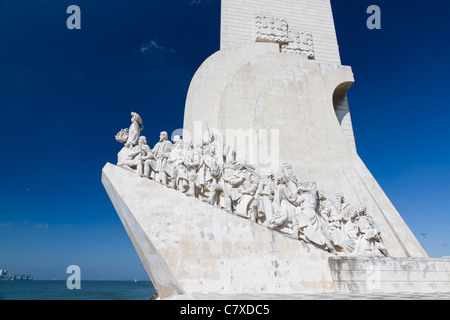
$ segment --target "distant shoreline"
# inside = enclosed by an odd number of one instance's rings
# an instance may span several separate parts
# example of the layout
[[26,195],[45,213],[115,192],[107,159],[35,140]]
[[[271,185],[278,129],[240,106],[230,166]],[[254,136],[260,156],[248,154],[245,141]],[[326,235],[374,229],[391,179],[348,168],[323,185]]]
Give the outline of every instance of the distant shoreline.
[[[136,280],[138,281],[132,280],[95,280],[89,279],[91,280],[80,280],[83,282],[147,282],[151,283],[151,281],[149,280]],[[65,282],[68,280],[66,279],[37,279],[23,280],[17,279],[19,280],[4,280],[0,279],[0,283],[2,281],[20,281],[24,282],[29,281],[53,281],[57,282],[58,281]]]

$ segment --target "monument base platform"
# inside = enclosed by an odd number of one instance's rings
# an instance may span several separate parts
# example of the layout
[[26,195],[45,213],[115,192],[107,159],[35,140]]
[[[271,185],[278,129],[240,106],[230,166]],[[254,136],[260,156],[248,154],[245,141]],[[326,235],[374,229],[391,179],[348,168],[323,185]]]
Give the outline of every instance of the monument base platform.
[[197,295],[193,296],[193,299],[199,301],[205,300],[222,301],[281,301],[313,301],[340,300],[344,301],[353,300],[371,300],[375,301],[382,300],[433,300],[450,300],[450,292],[423,293],[417,292],[400,292],[396,293],[378,292],[374,292],[370,293],[321,293],[313,294],[309,293],[285,294],[261,294],[257,295],[253,294],[227,295],[216,295],[212,294],[202,295]]
[[305,243],[240,217],[152,181],[141,177],[135,173],[108,163],[103,169],[102,182],[161,299],[286,299],[306,299],[315,295],[335,299],[352,294],[407,292],[436,293],[450,293],[450,260],[398,258],[352,258],[336,256]]
[[443,292],[450,293],[450,261],[442,259],[406,258],[372,258],[350,257],[333,257],[328,260],[337,292],[342,293],[373,293],[378,292],[389,293],[412,292],[430,293]]

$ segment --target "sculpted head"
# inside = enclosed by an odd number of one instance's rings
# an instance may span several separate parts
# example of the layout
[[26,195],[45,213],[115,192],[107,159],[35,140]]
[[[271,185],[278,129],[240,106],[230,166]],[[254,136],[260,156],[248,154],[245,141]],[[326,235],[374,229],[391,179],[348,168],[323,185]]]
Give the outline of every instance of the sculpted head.
[[237,166],[239,170],[244,170],[242,169],[246,168],[246,162],[243,160],[237,162]]
[[134,112],[131,112],[131,122],[139,122],[137,123],[142,124],[142,118],[139,116],[140,115]]
[[359,216],[358,214],[358,210],[354,209],[356,208],[351,208],[348,212],[348,214],[350,218],[352,221],[357,220],[358,220]]
[[183,145],[184,145],[184,149],[189,149],[193,148],[193,144],[191,140],[186,140]]
[[282,169],[282,173],[287,181],[297,181],[296,175],[291,164],[285,163]]
[[317,199],[321,200],[325,200],[326,199],[325,196],[324,192],[320,190],[318,191],[317,192]]
[[160,142],[162,142],[168,140],[168,133],[164,131],[163,130],[160,134]]
[[147,141],[145,136],[140,136],[139,139],[139,145],[147,145]]
[[273,170],[271,169],[269,169],[266,176],[267,178],[272,180],[273,178],[274,180],[275,175]]
[[177,135],[175,135],[173,139],[174,147],[178,149],[182,149],[183,147],[183,142],[181,138],[181,136]]
[[345,201],[344,196],[342,193],[337,193],[336,196],[336,202],[339,203],[343,203]]
[[279,175],[278,177],[277,175],[277,180],[276,180],[278,185],[283,184],[287,183],[286,182],[285,179],[283,175]]
[[358,213],[361,217],[362,216],[366,215],[366,211],[367,209],[364,205],[360,205],[358,208]]

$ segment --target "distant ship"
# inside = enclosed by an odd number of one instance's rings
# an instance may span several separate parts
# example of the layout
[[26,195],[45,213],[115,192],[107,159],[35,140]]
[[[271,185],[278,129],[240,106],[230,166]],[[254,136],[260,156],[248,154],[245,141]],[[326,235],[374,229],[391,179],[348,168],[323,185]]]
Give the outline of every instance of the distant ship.
[[0,281],[10,281],[25,280],[27,281],[34,280],[32,275],[30,274],[26,274],[18,275],[20,274],[15,274],[11,276],[8,276],[8,271],[6,270],[1,270],[0,268]]

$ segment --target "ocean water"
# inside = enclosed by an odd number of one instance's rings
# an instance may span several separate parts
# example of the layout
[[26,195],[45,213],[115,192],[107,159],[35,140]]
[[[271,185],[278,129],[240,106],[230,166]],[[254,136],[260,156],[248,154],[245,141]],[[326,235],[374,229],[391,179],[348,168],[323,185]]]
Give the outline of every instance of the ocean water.
[[45,281],[35,280],[33,281],[0,281],[0,300],[147,300],[154,296],[156,291],[150,281],[81,281],[81,290],[70,290],[67,288],[66,281]]

